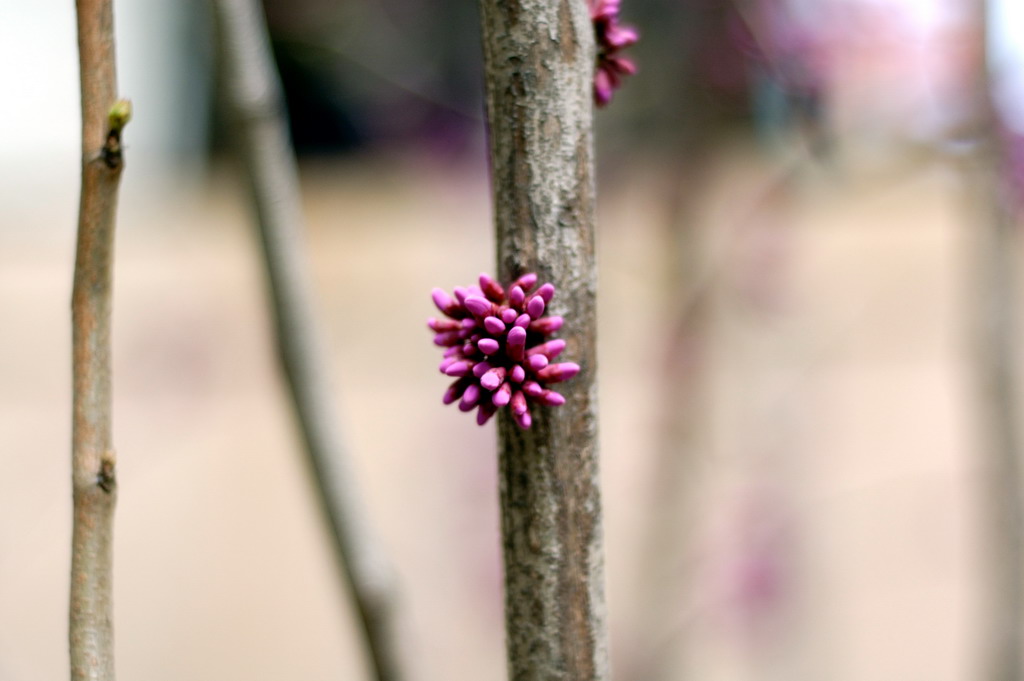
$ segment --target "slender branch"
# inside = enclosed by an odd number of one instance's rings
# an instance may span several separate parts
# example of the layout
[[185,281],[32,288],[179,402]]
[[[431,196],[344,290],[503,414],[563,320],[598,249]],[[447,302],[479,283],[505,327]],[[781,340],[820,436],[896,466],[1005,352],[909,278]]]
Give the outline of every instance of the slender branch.
[[[1021,450],[1017,415],[1019,411],[1018,376],[1017,301],[1015,290],[1019,277],[1016,260],[1019,256],[1015,225],[1006,212],[995,205],[996,199],[989,195],[989,212],[980,226],[977,262],[974,268],[978,298],[976,351],[983,445],[987,459],[984,498],[987,505],[990,578],[987,609],[989,614],[986,662],[989,668],[986,677],[992,681],[1018,681],[1022,678],[1021,641],[1024,631],[1021,609],[1024,601],[1020,579],[1024,565],[1024,541],[1021,534],[1024,518],[1020,488]],[[976,183],[997,183],[991,172],[982,172]],[[985,192],[987,188],[977,187],[978,192]]]
[[976,16],[980,36],[976,48],[976,91],[978,147],[968,171],[975,202],[978,243],[974,254],[976,350],[980,424],[986,457],[985,474],[990,575],[987,607],[985,677],[989,681],[1018,681],[1023,678],[1021,641],[1024,634],[1024,586],[1020,580],[1024,566],[1024,502],[1021,487],[1021,436],[1017,421],[1020,405],[1018,378],[1018,318],[1019,248],[1014,217],[1007,200],[1000,171],[1002,164],[997,115],[992,100],[992,85],[987,64],[988,16],[986,0],[976,1]]
[[555,313],[566,316],[566,356],[582,366],[579,375],[566,385],[564,407],[539,411],[530,430],[522,431],[503,413],[499,425],[499,456],[509,678],[514,681],[540,679],[606,680],[608,672],[603,585],[602,531],[598,474],[596,397],[594,195],[592,126],[593,30],[584,0],[481,0],[499,274],[506,282],[529,270],[556,284]]
[[246,168],[261,235],[261,241],[276,324],[279,359],[290,388],[294,408],[305,442],[305,450],[316,481],[321,505],[331,529],[336,556],[360,618],[375,680],[397,681],[403,678],[393,624],[393,579],[381,551],[370,532],[336,420],[337,408],[326,377],[327,357],[316,321],[312,283],[309,278],[296,162],[288,137],[281,87],[272,58],[264,16],[259,0],[214,0],[214,8],[225,83],[236,120],[235,133]]
[[123,163],[120,135],[130,115],[130,104],[117,100],[112,0],[79,0],[76,4],[79,45],[82,112],[82,178],[75,271],[72,296],[73,370],[72,482],[73,486],[73,516],[69,627],[71,679],[75,681],[114,681],[112,611],[112,536],[116,491],[115,458],[111,440],[111,401],[110,346],[112,257],[117,195]]

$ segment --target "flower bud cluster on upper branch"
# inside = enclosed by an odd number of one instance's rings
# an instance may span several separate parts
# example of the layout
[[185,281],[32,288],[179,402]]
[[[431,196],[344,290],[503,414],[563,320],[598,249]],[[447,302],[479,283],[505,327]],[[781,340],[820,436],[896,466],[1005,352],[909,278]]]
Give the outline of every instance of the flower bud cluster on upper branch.
[[594,26],[597,51],[597,60],[594,81],[594,99],[597,106],[604,106],[611,101],[614,91],[620,87],[622,77],[636,73],[636,67],[633,61],[619,54],[621,50],[636,43],[640,35],[634,28],[620,26],[619,21],[620,0],[589,0],[591,18]]

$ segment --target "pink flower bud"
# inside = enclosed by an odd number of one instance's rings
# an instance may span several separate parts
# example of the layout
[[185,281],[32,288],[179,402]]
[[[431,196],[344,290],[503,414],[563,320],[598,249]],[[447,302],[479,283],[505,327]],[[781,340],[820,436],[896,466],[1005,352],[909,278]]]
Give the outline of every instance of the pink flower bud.
[[502,384],[494,393],[492,397],[492,401],[495,406],[500,407],[507,405],[510,401],[512,392],[510,384],[506,382]]
[[446,292],[439,288],[434,288],[432,291],[432,297],[433,301],[439,310],[443,313],[450,316],[455,316],[453,313],[458,309],[458,305],[456,303]]
[[444,332],[458,330],[462,327],[459,321],[452,319],[443,319],[429,318],[427,321],[429,328],[436,332]]
[[519,326],[514,326],[508,333],[506,343],[506,349],[509,356],[514,362],[521,362],[525,354],[526,330]]
[[529,366],[532,371],[536,372],[546,367],[549,363],[548,358],[542,354],[534,354],[527,357],[527,366]]
[[502,303],[505,297],[505,290],[495,280],[485,273],[481,273],[479,277],[480,288],[484,296],[495,303]]
[[635,29],[615,25],[609,27],[606,32],[605,37],[608,45],[614,48],[619,49],[629,46],[637,42],[639,36]]
[[520,415],[527,410],[527,403],[525,394],[521,391],[515,391],[512,395],[510,403],[510,407],[513,414]]
[[435,335],[434,339],[434,343],[439,346],[451,346],[461,344],[462,338],[461,331],[446,331]]
[[499,387],[506,377],[507,370],[503,367],[497,367],[490,369],[481,376],[480,383],[485,389],[492,391]]
[[594,84],[594,95],[595,103],[600,107],[607,105],[612,99],[613,92],[617,84],[617,79],[613,80],[613,76],[609,72],[607,67],[600,67],[595,71]]
[[483,425],[496,413],[497,409],[491,402],[481,402],[477,412],[477,424],[481,426]]
[[532,418],[529,409],[527,409],[521,414],[513,414],[513,418],[520,427],[524,429],[529,429],[532,424]]
[[491,314],[493,307],[493,303],[482,297],[474,296],[467,296],[463,304],[471,313],[479,317],[483,317]]
[[536,283],[539,277],[534,273],[527,273],[517,279],[514,285],[517,285],[522,288],[524,292],[529,291]]
[[445,372],[448,376],[459,377],[465,376],[470,373],[473,367],[474,363],[467,360],[461,360],[454,363],[447,368]]
[[527,355],[532,356],[537,354],[541,354],[552,360],[558,356],[565,348],[567,343],[562,339],[555,339],[533,347],[527,351]]
[[550,316],[533,321],[528,328],[531,332],[547,335],[557,331],[563,326],[563,318],[560,316]]
[[538,294],[529,300],[526,307],[527,312],[531,318],[537,319],[543,314],[546,304],[544,299]]
[[478,385],[474,383],[471,383],[464,392],[458,408],[464,412],[470,411],[478,402],[480,397],[480,389]]
[[567,363],[551,364],[537,372],[538,379],[548,382],[558,382],[568,380],[577,374],[580,369],[579,365],[571,362],[565,362]]
[[545,304],[549,303],[553,297],[555,292],[555,288],[553,284],[549,283],[544,283],[538,290],[536,294],[539,297],[544,300]]
[[500,348],[500,344],[497,340],[490,338],[485,338],[480,340],[477,346],[483,354],[488,356],[496,354]]
[[533,397],[537,397],[541,395],[544,389],[535,381],[529,380],[523,383],[523,392],[527,395]]
[[443,403],[447,405],[460,398],[470,383],[467,379],[459,379],[451,384],[443,395]]
[[484,327],[489,333],[497,335],[502,333],[506,330],[506,324],[496,317],[490,316],[484,319]]
[[541,394],[539,397],[539,401],[549,406],[559,406],[564,404],[565,400],[564,396],[552,390],[546,389]]

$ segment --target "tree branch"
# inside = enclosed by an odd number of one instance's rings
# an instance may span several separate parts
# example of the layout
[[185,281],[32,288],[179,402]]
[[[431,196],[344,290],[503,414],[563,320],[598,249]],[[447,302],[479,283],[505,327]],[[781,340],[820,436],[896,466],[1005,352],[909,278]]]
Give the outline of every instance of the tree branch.
[[115,458],[111,438],[110,322],[113,241],[118,187],[123,165],[120,135],[130,115],[130,104],[117,100],[112,0],[80,0],[76,3],[79,46],[82,113],[82,178],[75,271],[72,296],[73,372],[72,476],[73,490],[73,516],[69,627],[71,679],[75,681],[113,681],[114,673],[112,614],[112,528],[116,494]]
[[582,366],[579,375],[565,386],[565,406],[538,410],[530,430],[520,430],[504,412],[499,421],[499,459],[506,590],[506,618],[509,676],[513,681],[540,679],[596,680],[608,677],[603,574],[602,533],[598,474],[596,398],[594,196],[592,125],[592,88],[595,58],[593,28],[584,0],[481,0],[499,278],[507,282],[530,270],[557,285],[553,313],[566,316],[566,356]]
[[985,460],[983,464],[986,506],[989,573],[985,629],[984,678],[990,681],[1018,681],[1023,678],[1021,641],[1024,634],[1024,585],[1020,582],[1024,563],[1024,540],[1021,535],[1024,513],[1021,486],[1021,436],[1017,421],[1020,408],[1018,377],[1019,244],[1014,216],[1005,191],[998,116],[992,100],[992,82],[987,63],[989,13],[986,0],[977,0],[974,13],[980,36],[975,47],[975,103],[978,108],[976,127],[978,134],[976,153],[968,161],[968,182],[973,195],[973,219],[977,238],[973,267],[976,306],[974,312],[980,426]]
[[281,88],[272,57],[262,8],[257,0],[215,0],[214,7],[225,85],[236,120],[235,133],[248,176],[261,236],[261,243],[276,322],[278,353],[305,442],[306,455],[316,481],[321,505],[331,529],[335,553],[361,621],[375,680],[398,681],[403,678],[393,620],[393,591],[391,574],[380,550],[370,532],[336,420],[337,409],[326,377],[327,357],[317,328],[312,284],[308,275],[297,168],[288,136]]

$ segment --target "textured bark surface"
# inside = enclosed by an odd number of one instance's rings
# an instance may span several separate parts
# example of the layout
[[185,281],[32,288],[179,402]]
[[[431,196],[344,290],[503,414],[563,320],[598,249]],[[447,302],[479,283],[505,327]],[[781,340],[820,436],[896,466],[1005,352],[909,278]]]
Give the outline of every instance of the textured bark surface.
[[596,400],[594,194],[592,126],[593,31],[585,0],[481,0],[499,274],[505,282],[532,270],[558,287],[551,311],[566,318],[561,335],[568,342],[563,357],[582,366],[579,375],[558,389],[567,397],[564,407],[535,409],[532,429],[521,431],[503,412],[499,421],[499,456],[506,595],[506,631],[510,680],[570,679],[577,681],[608,678],[603,585],[602,527],[598,476]]
[[118,131],[112,140],[108,114],[117,100],[112,6],[110,0],[78,0],[77,8],[82,112],[82,178],[75,271],[72,296],[73,394],[72,456],[73,516],[69,625],[70,664],[72,681],[112,681],[114,677],[112,610],[112,526],[116,495],[115,461],[111,439],[110,326],[112,255],[117,193],[122,166]]
[[393,590],[390,570],[369,528],[350,468],[349,459],[337,422],[338,410],[327,379],[329,363],[316,320],[313,290],[308,271],[297,167],[288,136],[281,88],[272,56],[262,7],[258,0],[214,0],[216,26],[227,92],[236,120],[235,133],[244,162],[257,215],[276,326],[279,357],[289,388],[324,513],[330,526],[335,552],[362,625],[374,678],[380,681],[397,681],[403,679],[393,619]]

